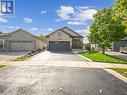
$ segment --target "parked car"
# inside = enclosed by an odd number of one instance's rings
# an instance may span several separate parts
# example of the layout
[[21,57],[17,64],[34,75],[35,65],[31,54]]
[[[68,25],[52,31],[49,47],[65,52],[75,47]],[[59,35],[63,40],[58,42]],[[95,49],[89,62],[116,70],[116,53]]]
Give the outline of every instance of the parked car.
[[120,47],[120,52],[122,53],[126,53],[127,55],[127,46],[123,46],[125,47]]

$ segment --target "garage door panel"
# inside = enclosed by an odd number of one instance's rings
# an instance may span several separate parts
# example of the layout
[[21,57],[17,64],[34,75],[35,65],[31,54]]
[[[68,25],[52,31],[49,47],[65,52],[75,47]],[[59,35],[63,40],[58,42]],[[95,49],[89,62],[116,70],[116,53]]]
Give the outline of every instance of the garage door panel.
[[33,42],[11,42],[10,45],[11,50],[16,51],[20,51],[25,50],[23,51],[30,50],[34,49],[34,45]]
[[70,42],[65,42],[57,41],[55,42],[50,42],[49,45],[49,49],[52,51],[69,51],[70,49]]

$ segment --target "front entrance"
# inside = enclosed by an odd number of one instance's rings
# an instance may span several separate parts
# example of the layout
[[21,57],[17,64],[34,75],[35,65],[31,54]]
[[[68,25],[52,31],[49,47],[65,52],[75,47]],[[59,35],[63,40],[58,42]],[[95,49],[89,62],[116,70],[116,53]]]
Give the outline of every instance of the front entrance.
[[49,43],[49,50],[52,51],[70,51],[71,50],[70,47],[70,42],[68,41],[52,41],[50,42]]
[[82,49],[83,47],[82,40],[79,38],[73,38],[72,41],[72,48],[75,49]]

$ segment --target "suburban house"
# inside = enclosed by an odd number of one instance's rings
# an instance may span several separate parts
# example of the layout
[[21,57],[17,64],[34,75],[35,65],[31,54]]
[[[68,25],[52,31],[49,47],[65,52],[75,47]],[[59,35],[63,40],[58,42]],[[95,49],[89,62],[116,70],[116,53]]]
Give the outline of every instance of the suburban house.
[[32,34],[24,30],[20,29],[17,30],[11,33],[4,33],[0,32],[0,50],[13,51],[27,51],[37,49],[43,49],[44,46],[45,48],[45,42],[40,39],[36,36],[35,36]]
[[101,51],[103,49],[97,44],[91,44],[91,49],[93,49],[97,51]]
[[[127,46],[127,37],[125,38],[121,39],[123,40],[117,41],[112,42],[111,49],[113,51],[119,52],[121,47],[123,47]],[[91,44],[91,50],[93,48],[98,51],[101,51],[102,50],[100,46],[97,44]],[[105,50],[110,50],[108,48]]]
[[75,32],[67,27],[65,27],[60,29],[59,29],[54,32],[53,32],[46,36],[47,42],[47,49],[51,51],[68,51],[74,49],[82,49],[83,47],[83,36],[82,36],[79,34]]
[[114,41],[112,44],[112,50],[115,51],[120,51],[120,48],[123,47],[127,46],[127,37],[119,41]]

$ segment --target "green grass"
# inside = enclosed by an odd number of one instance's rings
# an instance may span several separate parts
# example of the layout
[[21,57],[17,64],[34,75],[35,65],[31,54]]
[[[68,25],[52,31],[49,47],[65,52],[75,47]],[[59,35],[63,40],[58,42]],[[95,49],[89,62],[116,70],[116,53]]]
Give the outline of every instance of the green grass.
[[115,68],[113,68],[111,69],[117,72],[126,77],[127,77],[127,69]]
[[0,68],[2,68],[6,66],[7,65],[0,65]]
[[11,60],[14,61],[25,61],[26,59],[26,57],[18,57],[14,59]]
[[101,62],[114,63],[123,64],[127,64],[127,60],[123,60],[118,58],[115,58],[111,56],[104,54],[103,54],[99,52],[94,52],[86,53],[83,52],[79,53],[79,54],[88,58],[95,62]]

